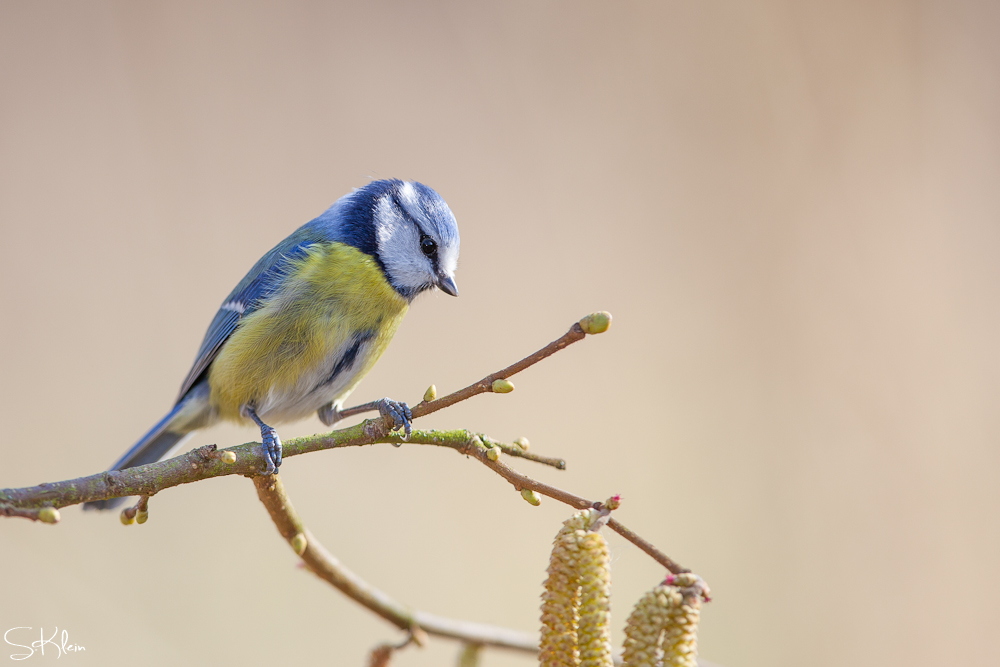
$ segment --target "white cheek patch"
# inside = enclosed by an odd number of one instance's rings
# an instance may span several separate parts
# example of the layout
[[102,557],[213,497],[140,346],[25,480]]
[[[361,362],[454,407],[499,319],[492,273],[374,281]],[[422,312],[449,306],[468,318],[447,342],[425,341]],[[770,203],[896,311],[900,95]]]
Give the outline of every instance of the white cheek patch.
[[457,241],[439,249],[439,267],[442,273],[452,277],[456,269],[459,256],[459,244]]
[[393,284],[399,287],[417,290],[427,284],[433,275],[433,268],[430,262],[419,250],[419,232],[412,224],[408,223],[391,204],[389,198],[382,198],[376,206],[374,218],[379,255]]

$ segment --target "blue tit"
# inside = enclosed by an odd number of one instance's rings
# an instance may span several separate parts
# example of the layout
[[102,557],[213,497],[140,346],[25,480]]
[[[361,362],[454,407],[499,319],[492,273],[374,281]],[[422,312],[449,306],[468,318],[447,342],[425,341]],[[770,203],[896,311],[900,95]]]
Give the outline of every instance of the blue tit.
[[[344,196],[320,216],[304,225],[263,256],[225,299],[211,323],[173,409],[111,467],[118,470],[161,460],[196,430],[223,420],[255,423],[260,429],[267,465],[265,473],[272,473],[281,465],[281,441],[272,424],[302,419],[316,412],[328,427],[338,421],[343,402],[382,355],[416,295],[436,287],[453,296],[459,295],[454,278],[459,252],[459,234],[455,218],[446,203],[435,191],[417,182],[381,179]],[[374,404],[393,429],[403,428],[409,435],[411,412],[405,403],[384,399]],[[88,508],[112,508],[123,498],[87,503]]]

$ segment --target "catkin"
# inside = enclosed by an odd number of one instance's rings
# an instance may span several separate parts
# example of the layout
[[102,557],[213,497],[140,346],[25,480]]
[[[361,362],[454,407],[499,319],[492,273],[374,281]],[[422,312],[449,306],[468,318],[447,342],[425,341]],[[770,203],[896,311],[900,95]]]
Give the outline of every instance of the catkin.
[[610,620],[609,596],[610,592],[609,549],[603,536],[590,530],[601,514],[595,510],[583,510],[567,520],[555,538],[542,600],[540,662],[541,667],[611,667]]
[[625,633],[623,667],[697,667],[697,630],[702,596],[706,594],[707,590],[700,578],[692,574],[682,574],[674,577],[671,583],[659,586],[643,595],[628,618]]
[[580,619],[578,629],[578,644],[581,667],[612,667],[613,663],[611,648],[610,623],[610,554],[606,540],[600,533],[589,532],[577,536],[581,552],[580,583],[581,588],[580,611]]

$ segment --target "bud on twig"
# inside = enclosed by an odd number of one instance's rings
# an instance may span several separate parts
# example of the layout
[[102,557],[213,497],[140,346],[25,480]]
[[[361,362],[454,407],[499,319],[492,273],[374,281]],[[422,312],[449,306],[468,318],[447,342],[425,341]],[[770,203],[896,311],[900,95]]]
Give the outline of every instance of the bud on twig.
[[60,522],[60,513],[55,507],[47,506],[40,509],[38,513],[38,520],[45,523],[54,524]]
[[300,532],[291,538],[290,544],[296,554],[300,556],[305,552],[308,543],[305,535]]
[[436,399],[437,393],[436,386],[433,384],[428,387],[423,396],[423,402],[430,402]]
[[492,382],[491,388],[494,393],[508,393],[514,391],[514,386],[508,379],[498,379]]
[[530,447],[530,443],[528,439],[522,436],[514,440],[513,443],[521,448],[522,450],[527,451]]
[[525,500],[530,504],[534,506],[539,506],[541,501],[539,496],[532,490],[524,487],[521,491],[521,497]]
[[392,655],[395,649],[393,646],[387,645],[379,645],[370,652],[369,657],[368,667],[389,667]]
[[411,641],[419,647],[425,647],[429,641],[429,637],[426,631],[415,625],[410,628],[409,633],[410,633],[409,640]]
[[463,643],[458,662],[458,667],[479,667],[482,644]]
[[579,321],[579,325],[586,334],[599,334],[607,331],[610,326],[612,318],[611,314],[606,311],[601,311],[586,316]]

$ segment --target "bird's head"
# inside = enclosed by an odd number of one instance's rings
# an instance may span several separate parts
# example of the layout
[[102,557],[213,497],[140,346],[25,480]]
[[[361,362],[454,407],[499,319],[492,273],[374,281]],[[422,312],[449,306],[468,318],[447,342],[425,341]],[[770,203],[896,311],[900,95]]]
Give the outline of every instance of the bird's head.
[[389,282],[400,294],[409,299],[424,291],[437,287],[449,295],[458,296],[454,275],[458,263],[460,239],[456,220],[445,201],[432,189],[419,183],[395,180],[375,181],[343,198],[341,202],[340,231],[345,240],[373,256],[381,265]]

